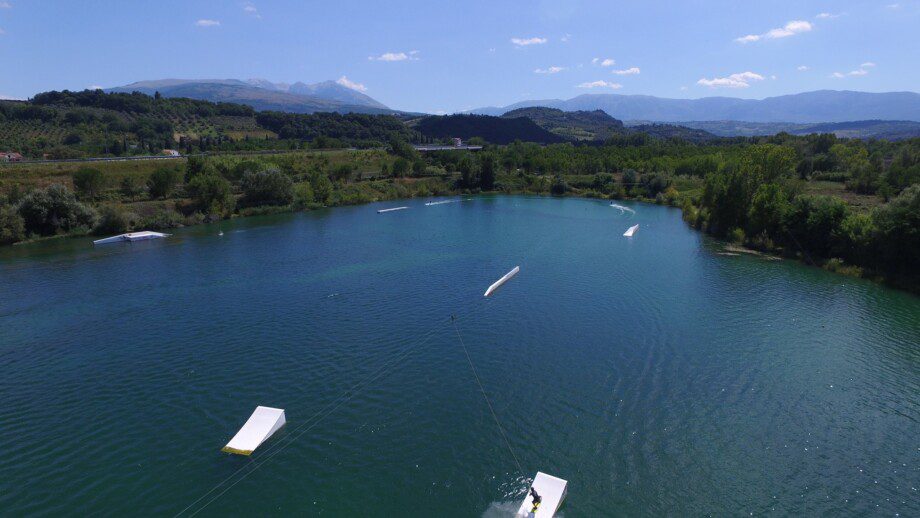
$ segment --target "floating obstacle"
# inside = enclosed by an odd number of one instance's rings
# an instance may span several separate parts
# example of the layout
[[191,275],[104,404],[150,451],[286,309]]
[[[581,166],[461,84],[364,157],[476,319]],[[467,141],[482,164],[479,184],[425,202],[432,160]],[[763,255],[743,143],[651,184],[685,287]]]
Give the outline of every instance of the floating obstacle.
[[432,206],[445,204],[454,203],[459,201],[461,200],[443,200],[441,201],[435,201],[427,202],[426,201],[425,206]]
[[285,415],[283,409],[258,406],[243,426],[222,450],[223,452],[244,455],[250,455],[259,446],[285,424]]
[[[565,498],[567,493],[567,481],[538,471],[523,503],[516,514],[519,517],[550,518],[555,515]],[[535,491],[541,500],[535,511],[534,509],[534,502],[533,491]]]
[[406,206],[403,206],[399,207],[383,209],[378,210],[377,213],[384,213],[402,210],[404,210],[410,208]]
[[135,232],[122,234],[106,238],[96,240],[92,241],[94,245],[106,244],[120,242],[128,242],[141,241],[160,238],[164,238],[171,235],[152,231],[141,231],[139,232]]
[[623,235],[625,237],[632,237],[639,227],[639,224],[636,224],[636,225],[629,227]]
[[484,297],[489,297],[492,293],[506,282],[513,277],[520,271],[520,267],[517,266],[503,276],[498,280],[488,287],[484,294]]

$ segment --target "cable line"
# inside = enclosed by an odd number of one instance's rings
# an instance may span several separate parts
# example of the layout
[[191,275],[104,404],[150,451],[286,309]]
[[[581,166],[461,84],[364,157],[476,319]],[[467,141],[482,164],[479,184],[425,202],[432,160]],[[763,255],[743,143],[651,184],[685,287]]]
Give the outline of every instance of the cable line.
[[505,443],[518,469],[520,475],[527,477],[518,458],[513,449],[502,425],[486,392],[466,346],[464,342],[458,326],[456,317],[452,316],[451,319],[458,338],[465,354],[472,372],[482,394]]

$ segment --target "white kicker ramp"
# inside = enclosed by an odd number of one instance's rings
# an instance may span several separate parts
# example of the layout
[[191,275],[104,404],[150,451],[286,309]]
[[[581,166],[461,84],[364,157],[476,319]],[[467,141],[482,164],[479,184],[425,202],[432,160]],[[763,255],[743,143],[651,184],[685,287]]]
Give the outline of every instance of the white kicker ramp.
[[538,471],[531,487],[533,487],[542,500],[540,505],[535,514],[531,513],[533,506],[533,498],[529,490],[516,516],[520,517],[550,518],[555,515],[565,498],[567,493],[567,481]]
[[245,455],[249,455],[260,445],[285,424],[285,415],[283,409],[258,406],[244,425],[222,450],[223,452]]
[[639,224],[636,224],[636,225],[629,227],[623,235],[625,237],[632,237],[639,227]]

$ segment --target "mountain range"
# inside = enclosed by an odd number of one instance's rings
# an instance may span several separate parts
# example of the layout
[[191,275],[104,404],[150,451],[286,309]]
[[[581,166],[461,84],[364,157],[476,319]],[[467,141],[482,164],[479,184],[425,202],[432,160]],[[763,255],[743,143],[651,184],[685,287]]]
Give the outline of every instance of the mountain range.
[[163,79],[140,81],[123,86],[111,88],[105,91],[128,93],[137,91],[151,96],[157,92],[166,97],[181,97],[218,102],[230,102],[249,105],[258,110],[270,110],[297,113],[331,112],[384,114],[396,112],[365,94],[335,81],[326,81],[310,84],[299,82],[291,84],[275,83],[262,79],[250,79],[245,81],[236,79]]
[[474,114],[500,115],[515,109],[535,106],[561,109],[565,111],[588,111],[601,110],[618,119],[628,121],[636,120],[661,122],[726,121],[805,123],[825,123],[870,120],[920,121],[920,94],[912,92],[896,92],[878,93],[847,91],[822,90],[767,98],[760,100],[723,97],[709,97],[697,99],[675,99],[641,95],[601,94],[585,94],[569,99],[527,100],[503,107],[489,107],[471,110]]

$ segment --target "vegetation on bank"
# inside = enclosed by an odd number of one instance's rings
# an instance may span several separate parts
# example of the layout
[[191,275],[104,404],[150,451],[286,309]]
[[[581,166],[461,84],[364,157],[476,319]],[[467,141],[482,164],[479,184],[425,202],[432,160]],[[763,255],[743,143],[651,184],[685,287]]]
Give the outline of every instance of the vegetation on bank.
[[[395,198],[484,191],[640,199],[680,207],[690,225],[710,234],[754,248],[801,259],[834,270],[883,279],[920,292],[920,139],[895,142],[839,139],[830,134],[724,139],[703,143],[654,138],[642,133],[612,134],[603,142],[542,145],[516,142],[475,153],[453,150],[420,155],[408,142],[413,130],[389,116],[320,114],[298,115],[265,112],[249,115],[259,126],[288,139],[271,141],[276,148],[297,149],[279,155],[196,157],[167,162],[147,161],[82,164],[12,164],[0,166],[0,244],[59,234],[114,233],[140,228],[160,229],[230,216],[341,205]],[[139,119],[151,113],[215,113],[214,117],[241,117],[240,107],[179,99],[161,99],[140,95],[65,92],[40,96],[31,103],[6,103],[4,109],[35,111],[30,117],[52,117],[56,124],[69,118],[78,125],[106,124],[101,117],[80,121],[75,112],[117,109]],[[385,149],[308,151],[323,144],[372,143]],[[153,125],[150,142],[168,137]],[[522,119],[503,119],[519,125]],[[479,118],[464,118],[478,125]]]

